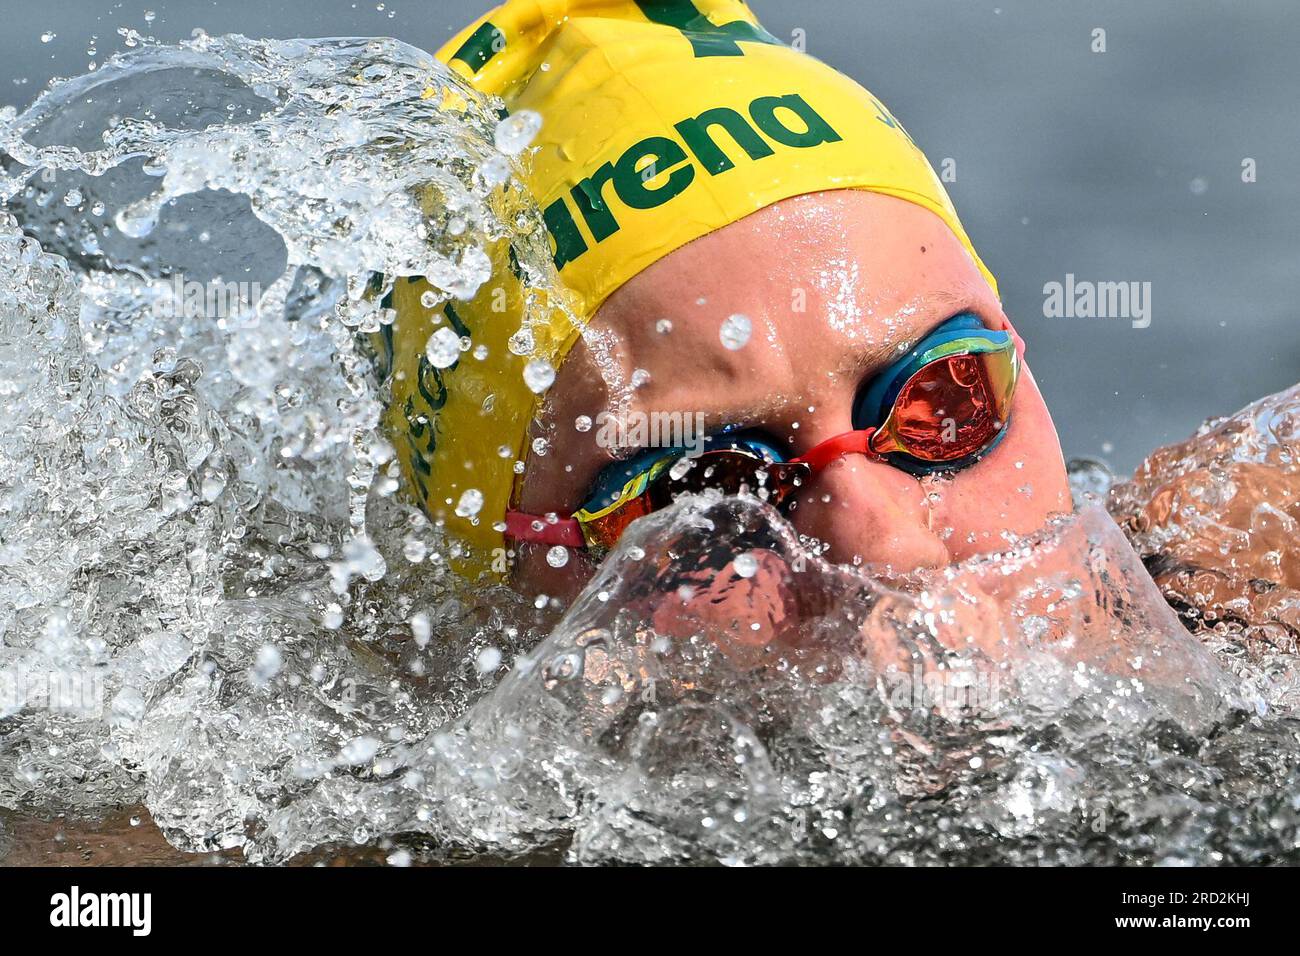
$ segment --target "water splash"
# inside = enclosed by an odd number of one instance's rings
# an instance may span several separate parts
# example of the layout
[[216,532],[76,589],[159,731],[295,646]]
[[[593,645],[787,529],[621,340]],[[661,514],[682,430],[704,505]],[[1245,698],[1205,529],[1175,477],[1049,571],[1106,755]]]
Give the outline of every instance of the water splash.
[[[6,720],[0,801],[11,807],[93,806],[148,797],[154,760],[166,761],[166,743],[143,728],[167,725],[164,689],[195,680],[276,709],[278,689],[293,686],[311,698],[298,713],[278,714],[248,761],[203,794],[197,774],[186,798],[224,800],[237,829],[264,761],[330,762],[353,740],[393,732],[393,724],[365,712],[402,713],[391,685],[458,646],[441,632],[460,627],[467,642],[512,605],[505,596],[491,614],[460,612],[448,592],[441,537],[418,512],[396,501],[397,463],[376,425],[385,397],[364,337],[393,318],[380,304],[393,276],[427,275],[447,294],[467,294],[486,278],[484,248],[495,236],[512,235],[525,273],[544,283],[550,262],[538,213],[522,197],[510,165],[489,184],[479,170],[504,158],[492,143],[499,116],[490,105],[420,50],[389,40],[258,41],[202,36],[177,48],[150,46],[109,61],[94,74],[56,85],[20,116],[0,116],[5,216],[0,222],[0,388],[5,410],[0,546],[0,717]],[[437,640],[411,662],[383,637],[423,605],[436,607]],[[188,289],[232,286],[257,294],[190,309]],[[456,707],[446,698],[412,717],[411,734],[428,730]],[[381,578],[394,594],[376,609],[357,596]],[[321,642],[307,667],[294,635]],[[446,689],[462,684],[449,666],[437,681]],[[240,841],[215,825],[215,845]],[[328,738],[329,761],[310,749]]]
[[1300,675],[1296,668],[1297,640],[1300,636],[1300,390],[1299,386],[1260,400],[1233,416],[1206,423],[1192,439],[1157,451],[1138,469],[1132,480],[1111,490],[1110,509],[1123,523],[1166,597],[1180,610],[1186,622],[1225,657],[1254,679],[1270,700],[1292,711],[1300,701]]
[[[1076,468],[1079,512],[1007,550],[891,588],[807,554],[781,517],[754,499],[691,498],[638,524],[575,603],[559,616],[502,587],[465,593],[443,568],[447,543],[402,497],[390,447],[374,429],[385,392],[361,342],[388,320],[374,276],[428,275],[449,295],[484,282],[486,242],[508,234],[532,283],[548,282],[545,230],[513,178],[534,118],[501,127],[494,108],[422,52],[390,40],[270,41],[203,37],[177,48],[146,46],[45,94],[26,114],[3,116],[5,218],[0,230],[0,652],[0,806],[37,815],[142,803],[175,846],[188,851],[236,849],[253,862],[399,840],[399,861],[472,851],[511,855],[558,847],[573,862],[1252,862],[1294,859],[1298,748],[1284,629],[1293,625],[1295,393],[1277,396],[1157,457],[1110,501],[1179,610],[1210,629],[1200,642],[1180,624],[1095,496],[1110,482],[1097,468]],[[217,315],[187,307],[177,279],[257,285]],[[1225,575],[1227,597],[1184,584],[1185,570]]]
[[[640,522],[551,634],[460,720],[435,731],[390,767],[386,783],[333,779],[273,817],[269,834],[281,856],[345,834],[320,831],[321,820],[386,820],[394,831],[433,831],[441,840],[518,853],[565,838],[573,861],[776,863],[797,861],[911,862],[957,858],[998,837],[1002,853],[1023,859],[1074,859],[1090,806],[1117,799],[1114,759],[1145,760],[1158,750],[1143,734],[1159,726],[1177,748],[1228,723],[1248,705],[1234,683],[1176,621],[1107,514],[1095,506],[1007,553],[948,569],[913,593],[895,591],[805,554],[788,525],[757,500],[692,499]],[[1135,799],[1164,800],[1171,782],[1124,783]],[[748,575],[731,543],[759,565]]]

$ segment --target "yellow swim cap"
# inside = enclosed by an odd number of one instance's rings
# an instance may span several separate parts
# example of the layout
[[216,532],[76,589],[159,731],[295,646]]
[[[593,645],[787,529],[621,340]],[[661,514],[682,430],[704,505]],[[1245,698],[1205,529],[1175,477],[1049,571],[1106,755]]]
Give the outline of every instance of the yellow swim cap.
[[[976,254],[938,177],[900,124],[872,94],[830,67],[775,40],[740,0],[510,0],[454,37],[437,55],[480,91],[500,97],[510,112],[535,111],[543,122],[525,161],[525,183],[542,209],[568,309],[524,329],[538,355],[556,367],[607,297],[646,267],[685,244],[783,199],[827,189],[858,188],[900,197],[932,211],[953,230],[996,292],[996,283]],[[473,299],[430,310],[421,304],[424,280],[398,281],[391,304],[398,314],[389,339],[393,392],[386,419],[412,485],[430,516],[441,520],[466,551],[455,563],[462,571],[504,570],[503,518],[516,493],[515,461],[526,459],[528,432],[539,401],[523,374],[528,360],[509,348],[525,309],[536,315],[505,241],[492,250],[496,272]],[[471,339],[478,352],[441,369],[426,356],[426,344],[439,324]]]

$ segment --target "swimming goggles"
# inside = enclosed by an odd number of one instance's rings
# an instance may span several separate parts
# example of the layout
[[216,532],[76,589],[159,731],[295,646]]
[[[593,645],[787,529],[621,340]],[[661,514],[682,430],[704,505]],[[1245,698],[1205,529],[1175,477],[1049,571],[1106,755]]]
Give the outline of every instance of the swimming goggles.
[[726,495],[751,493],[784,512],[797,493],[830,464],[848,455],[862,454],[918,476],[960,470],[988,454],[1005,436],[1021,363],[1012,332],[986,329],[975,315],[962,314],[940,325],[903,357],[866,383],[855,399],[852,416],[854,430],[828,439],[797,458],[786,460],[774,444],[745,430],[730,428],[709,437],[695,454],[685,448],[651,449],[603,473],[586,504],[567,519],[508,511],[505,536],[516,541],[602,550],[613,546],[631,522],[672,503],[679,495],[715,489]]

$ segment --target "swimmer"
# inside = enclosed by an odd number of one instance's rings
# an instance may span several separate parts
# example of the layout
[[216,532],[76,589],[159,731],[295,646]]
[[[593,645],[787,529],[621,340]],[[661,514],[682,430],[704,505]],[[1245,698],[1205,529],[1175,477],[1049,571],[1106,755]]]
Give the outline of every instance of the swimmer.
[[[543,329],[555,378],[539,397],[526,382],[526,358],[506,347],[521,319],[502,312],[501,267],[473,300],[448,302],[441,315],[488,353],[438,370],[422,358],[433,327],[423,281],[398,282],[391,342],[394,398],[386,422],[426,511],[464,546],[460,565],[471,572],[505,573],[521,590],[572,597],[634,519],[665,506],[683,491],[751,492],[775,506],[832,561],[864,565],[887,579],[992,551],[1072,507],[1056,430],[989,274],[978,257],[936,175],[901,125],[874,96],[835,70],[774,40],[738,0],[511,0],[461,32],[438,55],[479,90],[501,96],[510,114],[542,120],[526,159],[527,185],[542,210],[570,318]],[[621,440],[611,441],[611,415],[622,425]],[[556,547],[571,555],[555,567]]]

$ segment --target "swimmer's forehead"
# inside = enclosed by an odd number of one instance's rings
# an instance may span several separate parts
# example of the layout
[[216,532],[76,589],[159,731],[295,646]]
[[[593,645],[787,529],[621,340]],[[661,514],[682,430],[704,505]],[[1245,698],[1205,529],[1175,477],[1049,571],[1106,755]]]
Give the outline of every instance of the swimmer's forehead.
[[[975,314],[990,327],[1001,327],[1000,307],[962,247],[937,217],[900,201],[864,193],[833,193],[793,200],[765,210],[680,250],[633,280],[608,301],[595,321],[590,346],[605,353],[600,364],[629,376],[639,368],[652,373],[651,381],[635,390],[632,407],[644,410],[694,408],[709,395],[709,417],[748,419],[817,390],[815,379],[847,375],[859,378],[890,364],[938,324],[963,311]],[[750,336],[741,348],[726,348],[728,319],[735,314],[747,317]]]

